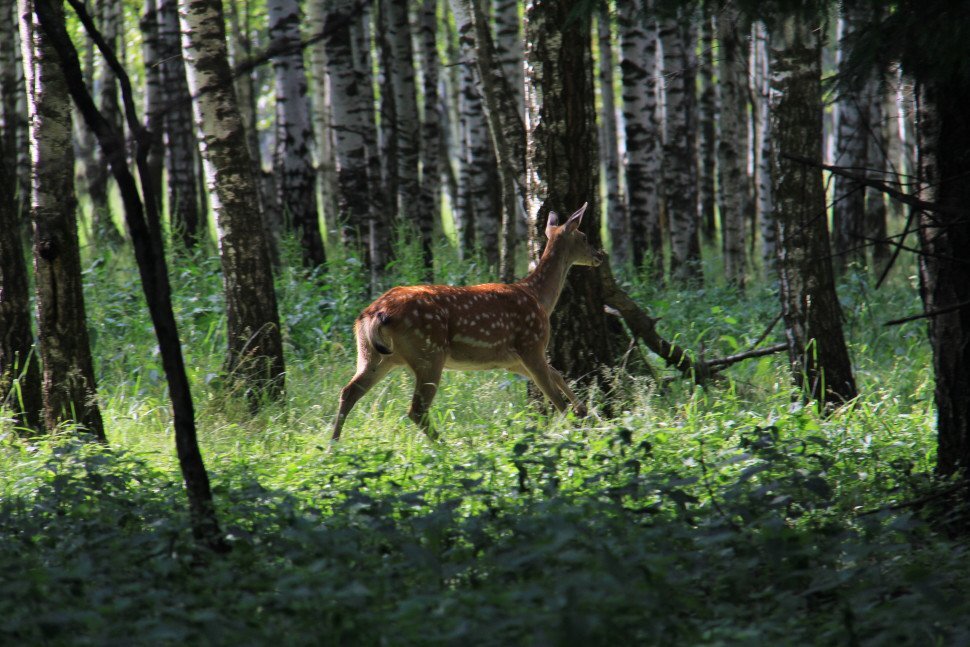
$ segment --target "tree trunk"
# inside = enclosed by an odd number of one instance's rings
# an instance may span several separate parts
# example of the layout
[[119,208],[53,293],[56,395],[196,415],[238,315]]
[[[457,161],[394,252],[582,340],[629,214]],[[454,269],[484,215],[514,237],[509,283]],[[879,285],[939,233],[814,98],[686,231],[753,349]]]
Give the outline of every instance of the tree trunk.
[[[256,70],[249,70],[239,74],[234,74],[234,81],[239,109],[242,120],[253,173],[257,183],[257,193],[259,200],[259,210],[262,215],[269,255],[274,268],[280,265],[279,251],[279,241],[282,224],[273,173],[264,171],[262,149],[258,124],[259,120],[257,104],[258,99]],[[230,62],[235,67],[251,59],[253,55],[253,44],[251,38],[251,26],[252,6],[250,0],[240,2],[229,2],[231,37],[229,41]],[[240,12],[240,3],[245,13]]]
[[970,274],[965,258],[970,245],[970,219],[967,215],[970,198],[970,185],[965,181],[970,169],[970,126],[966,119],[966,107],[970,97],[970,85],[958,71],[952,70],[952,78],[935,79],[919,85],[917,120],[919,197],[947,208],[947,212],[923,212],[919,214],[921,247],[920,264],[921,292],[925,311],[950,310],[928,318],[928,331],[933,354],[938,445],[937,454],[937,472],[945,477],[962,472],[967,479],[970,464],[970,323]]
[[[122,239],[114,223],[112,207],[109,198],[109,161],[99,154],[95,157],[95,162],[87,175],[89,181],[88,188],[93,208],[93,219],[92,226],[98,243],[119,244]],[[95,86],[98,90],[99,105],[106,118],[118,129],[124,130],[118,98],[117,80],[114,73],[103,63],[97,71]],[[100,18],[99,28],[104,38],[113,51],[119,51],[120,38],[124,28],[122,0],[99,0],[92,3]]]
[[[874,77],[869,85],[871,89],[868,98],[868,115],[869,135],[867,139],[867,165],[870,170],[870,178],[881,181],[885,179],[888,162],[887,154],[890,146],[884,122],[887,116],[884,111],[886,91]],[[887,214],[886,197],[881,191],[868,187],[865,192],[865,224],[866,244],[872,247],[873,267],[881,268],[890,257],[890,247],[887,238]]]
[[[837,175],[833,180],[834,192],[833,219],[833,236],[834,266],[838,272],[843,272],[852,264],[865,265],[865,189],[857,183]],[[869,103],[865,92],[849,92],[843,91],[837,102],[837,132],[835,165],[857,169],[866,169],[869,132]],[[854,32],[865,25],[867,12],[861,4],[846,3],[843,7],[843,15],[840,21],[839,67],[844,69],[847,62],[846,42],[853,37]]]
[[[590,24],[577,10],[578,0],[532,0],[527,6],[526,21],[528,76],[526,104],[529,111],[527,149],[530,212],[533,222],[533,248],[538,251],[544,242],[544,225],[553,207],[567,214],[585,202],[591,203],[581,224],[593,248],[601,247],[598,199],[598,166]],[[549,347],[550,361],[570,379],[586,384],[598,381],[604,367],[611,366],[617,354],[612,333],[604,311],[599,279],[595,268],[576,267],[569,273],[564,289],[552,318],[553,335]]]
[[332,92],[327,73],[328,68],[325,39],[320,37],[325,33],[327,15],[326,2],[311,2],[308,7],[311,36],[314,40],[310,52],[313,83],[312,85],[313,119],[317,158],[318,182],[321,190],[325,231],[330,239],[338,232],[338,195],[337,172],[332,133]]
[[690,17],[686,10],[680,10],[676,18],[665,19],[660,35],[663,45],[667,128],[664,150],[664,166],[665,200],[669,224],[671,248],[671,274],[674,279],[681,281],[702,279],[698,233],[699,223],[697,208],[695,102],[695,75],[689,60],[694,43]]
[[419,35],[421,66],[423,73],[423,89],[424,107],[421,125],[421,140],[420,144],[421,164],[420,203],[417,216],[417,222],[422,240],[425,266],[429,270],[426,278],[433,281],[433,263],[432,242],[436,226],[440,226],[441,186],[439,164],[441,129],[441,121],[439,95],[439,61],[437,47],[437,0],[422,0],[419,21]]
[[196,169],[197,139],[193,128],[192,105],[181,48],[177,0],[159,0],[159,50],[162,82],[167,103],[163,118],[166,144],[165,152],[168,186],[168,208],[172,231],[185,248],[191,248],[198,242],[201,221],[207,211],[199,195]]
[[841,404],[856,396],[856,389],[842,329],[842,314],[835,290],[826,222],[825,198],[821,170],[802,165],[782,156],[781,152],[818,160],[822,155],[822,111],[819,27],[789,16],[773,28],[770,37],[771,75],[771,136],[773,144],[773,194],[778,225],[778,267],[781,299],[793,377],[805,397],[827,404]]
[[597,39],[599,54],[598,76],[601,101],[599,140],[606,190],[606,208],[607,225],[610,241],[611,259],[616,268],[626,269],[630,262],[631,250],[629,236],[629,223],[625,201],[620,184],[620,165],[616,115],[614,74],[615,68],[611,19],[608,5],[603,4],[597,16]]
[[744,44],[740,13],[732,2],[724,7],[718,18],[718,49],[721,101],[720,120],[720,136],[717,149],[718,157],[717,169],[720,192],[720,212],[722,232],[722,244],[725,278],[733,285],[743,288],[745,283],[745,212],[748,184],[745,166],[748,152],[746,75],[747,69],[743,50]]
[[431,232],[421,227],[419,167],[420,155],[420,122],[418,110],[414,68],[414,53],[406,0],[381,0],[382,12],[386,12],[384,25],[387,31],[384,35],[389,46],[390,66],[388,71],[394,102],[394,135],[396,139],[396,162],[397,196],[399,216],[419,231],[426,268],[431,268]]
[[259,216],[256,184],[244,138],[245,134],[233,86],[226,45],[225,25],[220,0],[179,0],[179,15],[183,40],[183,49],[198,127],[202,134],[202,151],[217,224],[226,301],[228,351],[226,365],[227,372],[256,406],[263,394],[277,400],[283,396],[284,368],[280,327],[272,274],[265,238],[267,234]]
[[149,152],[148,163],[152,185],[151,190],[157,201],[155,208],[158,213],[162,213],[163,209],[162,175],[164,166],[163,126],[164,120],[163,91],[160,64],[158,34],[158,14],[156,0],[146,0],[140,22],[140,28],[142,35],[142,52],[145,74],[144,108],[145,120],[145,127],[151,136],[151,147]]
[[[124,155],[125,138],[98,110],[82,79],[77,54],[60,17],[49,0],[36,0],[37,18],[59,53],[60,65],[75,103],[111,163],[111,172],[119,187],[127,225],[130,232],[143,289],[155,330],[172,403],[177,454],[188,496],[192,529],[196,540],[214,551],[225,552],[229,549],[219,528],[207,475],[196,438],[193,406],[172,305],[159,216],[149,177],[148,158],[150,139],[140,126],[130,91],[130,81],[110,47],[102,48],[102,54],[123,81],[127,121],[134,131],[136,162],[145,198],[143,202]],[[94,23],[82,6],[77,13],[87,32],[93,35]]]
[[663,275],[663,245],[660,216],[661,196],[661,176],[663,149],[657,98],[657,30],[655,20],[645,18],[643,0],[633,0],[617,4],[621,46],[622,93],[626,143],[626,184],[632,260],[635,268],[639,268],[648,258],[652,263],[655,274]]
[[[5,92],[0,96],[3,100],[4,147],[0,152],[0,406],[14,413],[13,424],[21,430],[43,431],[43,403],[38,359],[34,351],[34,340],[31,325],[28,278],[16,194],[16,175],[12,164],[16,157],[9,145],[13,131],[7,129],[13,117],[9,112],[8,96]],[[0,63],[7,63],[12,57],[12,52],[2,51],[14,44],[13,39],[0,43]],[[9,4],[0,2],[0,16],[12,17]]]
[[[32,0],[19,0],[18,8],[29,99],[31,157],[33,166],[32,216],[35,289],[37,304],[38,332],[43,372],[43,395],[45,426],[51,432],[64,422],[76,422],[100,441],[106,440],[98,402],[86,321],[77,231],[70,107],[66,81],[47,37],[34,23]],[[63,9],[58,7],[55,17],[63,23]]]
[[[766,269],[774,268],[776,256],[776,229],[772,208],[770,164],[771,164],[769,110],[769,77],[766,33],[763,23],[757,22],[752,26],[751,63],[751,72],[750,76],[751,94],[753,100],[752,113],[754,127],[753,150],[755,181],[755,219],[761,235],[762,260]],[[752,242],[755,237],[752,230]]]
[[284,219],[299,238],[305,267],[319,267],[325,263],[325,252],[319,225],[315,184],[316,176],[312,160],[312,133],[307,96],[307,79],[303,61],[300,32],[301,14],[298,0],[270,0],[268,6],[270,39],[274,47],[282,48],[282,52],[273,57],[276,103],[276,129],[274,163],[277,197]]
[[[728,13],[737,14],[736,10],[732,11],[726,5],[716,19],[710,6],[705,3],[700,30],[700,64],[698,69],[700,77],[700,94],[698,110],[699,123],[698,162],[698,190],[700,226],[704,241],[712,244],[716,236],[716,184],[715,179],[719,171],[717,131],[718,117],[718,87],[714,79],[715,72],[714,33],[722,28],[721,22],[729,18]],[[725,80],[723,76],[719,76],[719,80],[722,85]],[[719,40],[719,52],[724,46]]]

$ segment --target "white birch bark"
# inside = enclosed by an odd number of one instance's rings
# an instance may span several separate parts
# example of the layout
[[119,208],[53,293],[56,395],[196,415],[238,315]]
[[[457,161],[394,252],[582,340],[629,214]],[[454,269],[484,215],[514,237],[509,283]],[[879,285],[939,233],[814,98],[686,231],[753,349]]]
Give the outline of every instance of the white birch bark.
[[755,183],[755,206],[756,220],[761,236],[761,255],[764,266],[769,270],[774,267],[776,256],[776,229],[772,209],[770,166],[769,89],[769,78],[767,47],[767,36],[763,23],[755,22],[752,27],[752,38],[750,60],[750,89],[754,104],[752,108],[754,128],[753,149]]
[[325,2],[309,2],[308,8],[309,35],[314,41],[310,48],[312,104],[312,119],[314,128],[316,163],[323,208],[323,218],[327,238],[332,240],[338,230],[338,213],[336,167],[333,146],[331,120],[332,107],[331,100],[331,89],[327,73],[326,43],[323,37],[327,15]]
[[428,279],[432,278],[433,257],[432,246],[435,226],[440,220],[441,195],[440,166],[439,162],[441,145],[441,114],[439,96],[439,60],[437,48],[437,0],[422,0],[419,18],[419,36],[422,77],[423,113],[421,123],[420,154],[421,158],[420,203],[416,220],[421,236],[425,266],[429,270]]
[[201,145],[212,206],[215,215],[226,300],[228,350],[226,368],[231,378],[257,403],[264,394],[275,399],[283,395],[284,367],[280,326],[265,229],[258,208],[258,193],[229,65],[224,18],[220,0],[180,0],[178,9],[188,85],[193,97],[193,106],[198,128],[202,135]]
[[621,46],[622,95],[626,145],[626,186],[632,262],[637,269],[647,259],[651,259],[655,271],[663,272],[663,252],[660,222],[660,172],[663,153],[657,97],[658,36],[655,20],[644,18],[645,5],[641,0],[617,3],[617,8]]
[[[865,264],[865,189],[856,182],[837,175],[833,179],[834,196],[833,213],[833,239],[834,267],[839,271],[843,271],[852,263]],[[862,93],[842,92],[836,104],[837,124],[834,165],[863,170],[867,166],[869,106],[867,98]],[[846,56],[845,43],[862,24],[865,19],[865,11],[849,3],[844,6],[840,24],[838,63],[840,68],[844,66]]]
[[[400,217],[418,226],[420,186],[419,173],[420,149],[420,121],[418,110],[414,66],[414,54],[410,23],[408,19],[408,3],[404,0],[382,0],[382,7],[387,13],[387,39],[390,46],[392,67],[390,73],[395,106],[395,132],[397,140],[397,151],[398,205]],[[429,246],[431,241],[427,240],[425,244]]]
[[268,5],[270,42],[283,51],[273,58],[276,102],[276,119],[274,165],[276,179],[277,199],[285,219],[299,238],[304,266],[317,267],[325,263],[325,252],[319,225],[315,184],[316,176],[312,160],[312,130],[309,113],[307,76],[303,61],[300,32],[302,16],[298,0],[269,0]]
[[618,136],[615,98],[615,60],[613,46],[612,21],[609,5],[604,4],[597,15],[598,83],[600,100],[599,141],[606,199],[606,218],[610,241],[611,261],[616,269],[625,269],[630,262],[631,250],[630,244],[629,221],[621,185]]

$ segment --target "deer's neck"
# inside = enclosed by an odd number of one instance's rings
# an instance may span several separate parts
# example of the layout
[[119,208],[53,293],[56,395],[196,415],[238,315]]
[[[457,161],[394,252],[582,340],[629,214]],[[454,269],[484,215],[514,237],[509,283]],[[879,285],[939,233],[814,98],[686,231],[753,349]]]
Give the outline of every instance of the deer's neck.
[[565,281],[570,265],[564,257],[551,253],[548,245],[545,251],[536,267],[526,278],[520,281],[522,285],[534,292],[539,302],[549,315],[554,310],[564,286]]

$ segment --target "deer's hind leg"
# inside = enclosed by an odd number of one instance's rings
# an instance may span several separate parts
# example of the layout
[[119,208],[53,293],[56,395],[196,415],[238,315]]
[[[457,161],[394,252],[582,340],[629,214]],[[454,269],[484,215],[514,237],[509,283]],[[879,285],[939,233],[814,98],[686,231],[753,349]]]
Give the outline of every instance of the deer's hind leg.
[[347,385],[341,390],[339,408],[334,424],[332,439],[334,441],[338,440],[346,417],[358,401],[376,384],[388,374],[397,364],[393,362],[387,357],[369,349],[359,354],[357,372]]

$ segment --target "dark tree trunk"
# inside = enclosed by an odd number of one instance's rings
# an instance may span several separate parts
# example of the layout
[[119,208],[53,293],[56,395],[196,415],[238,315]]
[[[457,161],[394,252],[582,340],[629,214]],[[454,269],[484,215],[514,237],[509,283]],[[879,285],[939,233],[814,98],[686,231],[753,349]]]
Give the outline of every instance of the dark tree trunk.
[[970,244],[970,184],[965,180],[970,172],[970,125],[966,117],[966,107],[970,98],[970,83],[954,71],[953,78],[922,85],[917,116],[918,164],[922,199],[934,202],[949,210],[945,212],[922,212],[919,216],[922,253],[920,257],[921,292],[926,313],[949,309],[928,319],[929,338],[933,351],[938,444],[937,472],[947,476],[963,471],[965,477],[970,476],[970,381],[970,273],[966,259]]
[[[601,247],[598,199],[598,165],[590,23],[586,18],[577,18],[577,0],[531,1],[526,10],[528,76],[526,104],[530,114],[527,150],[530,205],[533,216],[533,250],[538,251],[544,243],[544,226],[551,210],[568,214],[587,201],[591,204],[581,225],[594,249]],[[617,354],[612,333],[604,311],[599,279],[595,268],[575,267],[569,274],[557,307],[552,316],[553,335],[549,347],[550,361],[570,379],[586,384],[596,383],[604,367],[611,365]]]
[[419,32],[423,85],[424,107],[421,125],[421,140],[420,144],[421,166],[420,198],[417,221],[421,236],[423,254],[428,280],[433,280],[433,242],[435,230],[440,221],[441,187],[439,163],[441,130],[441,118],[439,96],[439,60],[437,48],[437,0],[423,0],[421,4]]
[[[121,193],[126,221],[130,231],[143,288],[155,331],[172,402],[177,453],[188,496],[193,533],[197,541],[218,552],[229,550],[219,528],[207,475],[196,438],[193,405],[173,311],[159,217],[149,178],[148,157],[149,137],[139,126],[128,77],[106,43],[99,41],[102,53],[119,76],[123,90],[128,124],[134,132],[137,144],[136,159],[145,198],[143,202],[124,155],[125,143],[121,133],[99,112],[81,78],[77,55],[60,19],[49,0],[37,0],[37,14],[41,24],[57,49],[72,97],[111,163],[111,170]],[[90,18],[76,0],[70,0],[90,34],[99,37]]]
[[[16,159],[6,147],[0,154],[0,406],[15,413],[14,423],[18,428],[42,431],[43,399],[42,401],[39,361],[34,351],[27,273],[16,198],[16,178],[11,161]],[[8,115],[4,113],[4,125],[8,123]]]
[[[65,422],[76,422],[100,441],[106,440],[98,402],[84,306],[76,216],[70,104],[66,79],[47,35],[37,27],[33,18],[34,0],[19,0],[21,36],[24,46],[30,113],[30,140],[33,169],[32,209],[34,270],[39,340],[43,365],[43,391],[45,426],[52,431]],[[59,6],[51,18],[63,24],[64,13]]]
[[215,208],[226,301],[228,351],[226,369],[233,382],[247,394],[254,407],[264,394],[274,400],[283,397],[284,365],[280,325],[265,230],[258,210],[259,200],[229,66],[222,6],[220,0],[180,0],[179,15],[183,38],[183,51],[207,168],[207,177]]
[[793,375],[804,396],[822,403],[840,404],[853,398],[857,393],[842,329],[842,314],[835,290],[826,217],[825,200],[821,170],[800,164],[779,154],[799,155],[812,159],[822,159],[822,110],[819,27],[786,17],[782,23],[775,26],[770,36],[772,91],[771,134],[773,145],[773,196],[778,229],[778,267],[782,307]]
[[186,79],[185,66],[182,56],[179,28],[177,0],[158,0],[158,19],[159,55],[161,63],[161,81],[166,104],[163,112],[162,123],[165,134],[165,161],[168,177],[168,208],[172,231],[187,249],[196,244],[203,229],[202,222],[207,210],[200,196],[196,159],[197,155],[197,141],[193,126],[192,103]]

